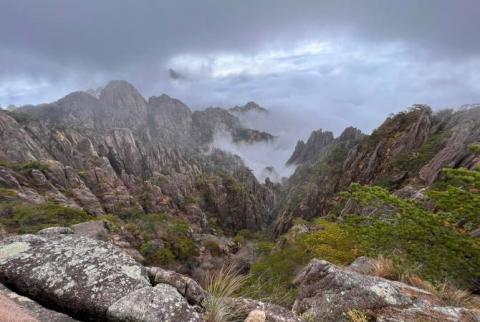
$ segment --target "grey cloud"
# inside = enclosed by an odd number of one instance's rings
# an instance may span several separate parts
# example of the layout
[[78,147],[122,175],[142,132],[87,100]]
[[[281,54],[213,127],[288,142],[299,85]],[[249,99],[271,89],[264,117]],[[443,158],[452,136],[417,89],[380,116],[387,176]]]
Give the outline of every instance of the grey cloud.
[[[368,0],[364,1],[350,0],[323,1],[315,0],[264,0],[260,1],[190,0],[162,1],[142,0],[65,1],[61,0],[1,0],[0,8],[0,104],[17,103],[34,103],[54,99],[72,90],[96,87],[110,79],[128,79],[147,96],[165,92],[183,99],[196,108],[211,105],[236,105],[255,98],[268,107],[297,114],[314,113],[306,128],[325,126],[337,130],[352,123],[369,130],[389,113],[404,108],[409,104],[421,102],[444,106],[480,101],[477,78],[472,74],[479,66],[480,43],[476,34],[480,28],[480,5],[477,0],[452,1],[448,0],[406,0],[400,1]],[[341,51],[331,52],[332,58],[312,70],[298,70],[260,75],[238,75],[215,79],[206,74],[195,77],[176,71],[189,79],[171,79],[166,63],[173,57],[184,54],[206,57],[221,52],[253,55],[267,49],[287,49],[302,40],[330,41],[346,51],[359,46],[363,53],[386,60],[374,63],[351,56],[339,61],[335,56],[349,54]],[[316,57],[302,56],[285,58],[296,66],[301,66]],[[401,48],[388,57],[377,53],[377,48]],[[31,90],[31,84],[45,84]]]

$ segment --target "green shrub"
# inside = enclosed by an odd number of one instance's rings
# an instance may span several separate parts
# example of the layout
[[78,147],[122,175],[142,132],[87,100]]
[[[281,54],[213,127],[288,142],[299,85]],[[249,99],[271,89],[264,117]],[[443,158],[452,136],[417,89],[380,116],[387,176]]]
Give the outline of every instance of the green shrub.
[[156,265],[165,266],[170,264],[175,261],[175,256],[170,249],[166,248],[160,248],[154,244],[151,240],[141,245],[140,249],[140,253],[144,256],[147,262],[152,265]]
[[328,260],[336,264],[348,264],[360,255],[360,251],[343,225],[323,220],[317,220],[313,225],[318,226],[316,231],[296,235],[293,239],[286,236],[280,239],[275,248],[273,243],[264,242],[258,243],[261,256],[252,266],[250,277],[247,284],[242,291],[244,295],[258,299],[267,300],[283,305],[291,305],[295,297],[297,290],[291,286],[291,282],[300,269],[308,263],[311,259],[316,257]]
[[200,202],[200,198],[198,196],[194,196],[190,195],[185,198],[185,202],[190,205],[194,205],[199,203]]
[[[448,278],[453,280],[461,286],[472,285],[480,281],[480,249],[478,241],[458,231],[446,222],[444,217],[431,213],[413,201],[403,200],[378,187],[370,187],[353,184],[349,192],[342,195],[346,199],[352,199],[365,206],[373,205],[380,210],[373,216],[348,216],[345,226],[350,233],[370,256],[385,255],[396,255],[403,265],[415,270],[421,277],[435,283]],[[382,211],[383,207],[387,211]]]
[[198,255],[198,249],[190,236],[188,223],[186,220],[164,214],[147,214],[145,215],[141,215],[133,221],[137,228],[143,232],[143,235],[146,240],[161,239],[165,242],[166,246],[177,260],[185,262],[191,261],[193,257]]
[[216,257],[222,256],[223,252],[221,248],[216,241],[212,240],[205,240],[203,244],[204,244],[205,248],[214,256],[218,256]]
[[48,202],[38,205],[31,205],[22,203],[2,202],[0,205],[0,221],[10,232],[23,234],[24,233],[35,233],[41,229],[53,226],[68,226],[92,219],[82,210],[74,208],[67,208],[52,202]]
[[444,169],[444,173],[447,177],[437,184],[428,191],[428,195],[434,203],[438,211],[438,215],[442,217],[460,229],[468,233],[480,226],[480,170],[470,170],[461,168],[459,169]]

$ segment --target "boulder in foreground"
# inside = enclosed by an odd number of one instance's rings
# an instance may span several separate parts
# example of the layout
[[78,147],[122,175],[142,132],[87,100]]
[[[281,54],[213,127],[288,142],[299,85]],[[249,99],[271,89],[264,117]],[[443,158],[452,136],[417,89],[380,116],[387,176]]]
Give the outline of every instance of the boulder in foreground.
[[[156,319],[164,321],[200,321],[200,315],[194,310],[198,307],[190,306],[185,298],[174,288],[165,284],[160,284],[156,287],[151,286],[145,268],[118,248],[108,243],[72,234],[53,234],[12,236],[0,241],[0,282],[22,293],[48,307],[54,307],[61,311],[84,320],[107,320],[107,311],[109,319],[124,321],[152,321]],[[138,312],[140,308],[149,309],[143,315]]]
[[365,275],[346,269],[342,269],[326,261],[313,259],[307,266],[296,278],[294,283],[299,285],[300,291],[293,308],[294,312],[312,321],[323,321],[328,322],[349,321],[348,313],[354,310],[362,312],[373,317],[378,321],[452,321],[476,322],[480,320],[480,313],[463,308],[446,306],[432,294],[424,290],[410,286],[406,284],[372,276]]

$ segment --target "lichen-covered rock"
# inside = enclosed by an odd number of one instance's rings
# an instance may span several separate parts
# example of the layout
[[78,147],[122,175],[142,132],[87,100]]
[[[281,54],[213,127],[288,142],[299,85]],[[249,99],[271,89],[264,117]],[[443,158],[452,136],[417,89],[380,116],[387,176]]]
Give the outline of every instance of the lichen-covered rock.
[[104,318],[108,307],[130,292],[150,285],[145,269],[134,261],[133,259],[111,244],[75,235],[53,234],[55,235],[25,235],[8,237],[0,242],[0,282],[11,286],[26,295],[40,302],[60,308],[64,311],[75,316],[84,316],[100,320]]
[[234,312],[239,316],[247,317],[250,312],[257,310],[264,312],[266,317],[266,321],[271,322],[300,322],[303,320],[301,318],[292,312],[280,306],[265,302],[250,299],[242,298],[230,298],[226,300],[227,306]]
[[147,272],[154,284],[164,283],[172,286],[176,288],[190,303],[197,304],[201,305],[206,296],[205,290],[193,279],[173,271],[167,270],[157,267],[147,267]]
[[74,233],[80,235],[93,239],[106,241],[108,239],[110,231],[110,226],[109,222],[105,221],[96,221],[92,220],[92,221],[83,222],[72,226]]
[[428,292],[399,282],[391,281],[378,277],[364,275],[348,269],[342,269],[326,261],[314,259],[307,266],[296,278],[294,283],[299,286],[299,293],[292,310],[301,316],[307,316],[315,321],[349,321],[347,314],[352,309],[362,310],[376,317],[378,321],[464,321],[473,322],[480,318],[479,314],[467,309],[448,307],[432,294]]
[[199,322],[204,320],[198,307],[190,306],[183,296],[172,286],[164,284],[159,284],[154,287],[145,287],[132,292],[109,307],[107,317],[109,321],[129,322],[133,321],[140,322],[155,322],[159,321],[166,322]]

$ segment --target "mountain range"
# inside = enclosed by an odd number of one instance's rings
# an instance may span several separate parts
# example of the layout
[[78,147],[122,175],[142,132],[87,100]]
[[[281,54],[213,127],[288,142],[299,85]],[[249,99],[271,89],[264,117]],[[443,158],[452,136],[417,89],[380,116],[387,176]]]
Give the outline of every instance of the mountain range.
[[[181,101],[164,94],[146,99],[127,81],[111,81],[105,87],[85,92],[74,92],[52,103],[0,111],[0,233],[5,239],[0,245],[0,281],[14,291],[28,296],[45,307],[80,320],[153,321],[161,317],[132,318],[123,310],[150,297],[150,282],[172,285],[180,292],[175,319],[197,321],[206,307],[198,297],[187,292],[185,286],[203,290],[197,283],[228,260],[235,263],[241,272],[257,278],[265,286],[245,286],[243,296],[230,306],[239,306],[242,300],[248,312],[262,311],[268,321],[338,321],[347,319],[357,309],[379,321],[477,321],[480,315],[462,302],[452,305],[442,301],[432,289],[423,291],[405,280],[394,281],[361,270],[379,263],[370,257],[392,255],[390,265],[431,264],[414,249],[399,243],[390,248],[392,254],[385,254],[357,236],[349,238],[366,226],[352,224],[351,214],[392,227],[398,227],[395,218],[420,213],[435,221],[427,238],[421,245],[437,243],[439,236],[455,234],[436,254],[450,254],[448,246],[459,241],[468,245],[461,254],[466,276],[455,273],[462,270],[435,262],[439,272],[424,271],[414,272],[434,284],[438,275],[451,274],[459,286],[469,285],[470,293],[480,292],[479,214],[475,207],[479,200],[476,169],[480,162],[480,106],[434,112],[427,105],[416,105],[403,112],[390,116],[369,135],[349,126],[337,137],[331,132],[320,129],[313,131],[307,141],[298,141],[286,165],[296,168],[293,175],[277,182],[268,178],[260,183],[241,157],[214,146],[216,135],[231,137],[232,144],[264,144],[278,140],[275,134],[244,126],[243,115],[259,113],[267,118],[272,112],[253,102],[231,108],[214,107],[193,111]],[[149,286],[146,294],[118,305],[124,299],[109,293],[94,310],[86,295],[61,296],[73,291],[69,285],[60,294],[57,289],[38,290],[50,280],[34,273],[58,262],[71,268],[69,256],[76,242],[117,255],[105,264],[111,274],[120,274],[114,266],[129,265],[139,272],[134,279],[122,279],[126,294]],[[256,301],[280,292],[285,296],[271,304],[245,299],[252,296]],[[80,266],[58,277],[80,276],[87,267]],[[456,182],[449,182],[449,171],[465,171]],[[34,251],[49,259],[29,261]],[[83,249],[86,258],[99,262],[98,256]],[[445,205],[439,197],[448,192],[452,203]],[[275,176],[275,169],[266,164],[265,173]],[[83,301],[76,311],[74,302],[76,296]],[[21,245],[20,256],[8,254]],[[414,241],[417,227],[409,226]],[[441,217],[447,213],[456,215],[455,219]],[[54,256],[52,247],[58,247],[59,257]],[[328,255],[331,247],[336,255],[331,259]],[[347,257],[337,258],[342,251],[348,252]],[[282,275],[289,276],[288,283],[283,284]],[[378,236],[374,243],[387,243]],[[452,209],[455,200],[463,206]],[[264,279],[269,273],[279,279]],[[333,264],[351,267],[346,270]]]

